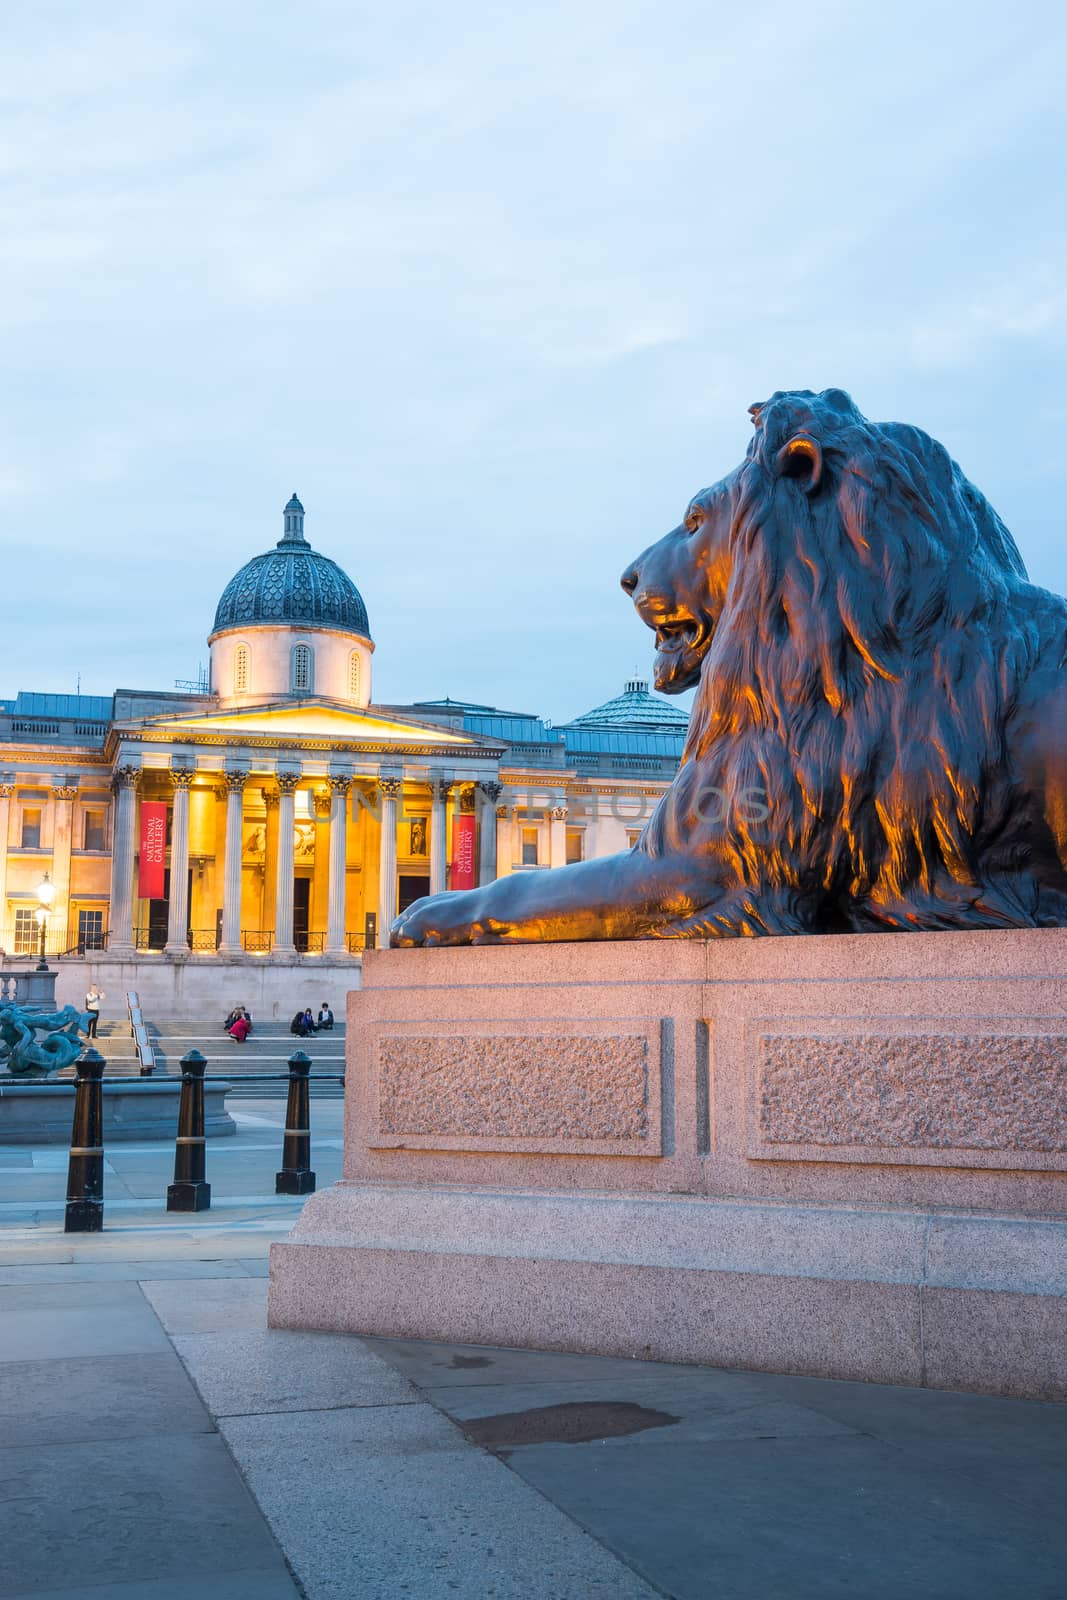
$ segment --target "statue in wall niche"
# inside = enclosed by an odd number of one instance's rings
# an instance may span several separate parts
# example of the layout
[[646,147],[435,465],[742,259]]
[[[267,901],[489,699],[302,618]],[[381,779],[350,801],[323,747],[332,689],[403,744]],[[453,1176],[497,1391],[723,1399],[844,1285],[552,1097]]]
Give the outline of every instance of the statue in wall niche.
[[[28,1076],[55,1073],[73,1064],[82,1050],[79,1031],[84,1032],[89,1024],[89,1015],[69,1005],[57,1011],[35,1013],[13,1004],[0,1006],[0,1068],[6,1067],[12,1076]],[[42,1033],[46,1036],[38,1042],[36,1033]]]
[[631,851],[546,871],[508,876],[480,888],[420,899],[396,919],[390,941],[397,946],[543,941],[1067,926],[1067,601],[1031,584],[1013,538],[990,504],[936,441],[912,425],[869,423],[844,391],[779,392],[751,409],[755,432],[742,464],[690,500],[680,524],[628,565],[620,582],[656,639],[655,685],[665,693],[697,689],[679,771]]

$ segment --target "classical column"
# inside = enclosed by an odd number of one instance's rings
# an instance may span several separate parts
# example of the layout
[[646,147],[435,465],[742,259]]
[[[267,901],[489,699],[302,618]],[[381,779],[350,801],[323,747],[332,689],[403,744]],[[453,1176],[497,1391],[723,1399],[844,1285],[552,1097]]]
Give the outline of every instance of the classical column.
[[65,936],[62,948],[68,948],[72,942],[69,936],[70,908],[71,856],[73,824],[73,804],[78,794],[76,785],[53,785],[51,792],[54,806],[53,821],[53,852],[51,878],[55,888],[51,924]]
[[351,779],[347,776],[331,776],[329,782],[332,793],[330,821],[329,854],[329,883],[326,952],[334,956],[346,954],[346,898],[347,828],[348,801]]
[[[314,855],[309,904],[309,932],[314,932],[321,935],[328,927],[329,903],[329,871],[331,822],[333,810],[332,797],[329,790],[316,788],[312,798],[315,834]],[[308,947],[313,949],[317,946],[313,941]]]
[[447,841],[447,828],[446,807],[452,783],[441,778],[431,781],[430,856],[430,894],[442,893],[446,887]]
[[492,882],[497,874],[497,803],[503,790],[501,782],[480,782],[478,786],[483,798],[480,807],[479,827],[480,833],[478,882],[482,885]]
[[6,891],[10,821],[10,802],[13,791],[13,784],[3,783],[0,787],[0,948],[5,945],[8,933],[7,924],[7,904]]
[[[498,878],[511,874],[515,862],[514,857],[513,830],[511,808],[505,805],[499,805],[495,808],[497,843],[497,851],[496,874]],[[502,822],[507,826],[501,827]]]
[[274,952],[288,955],[295,954],[293,925],[294,909],[295,791],[302,778],[300,772],[279,772],[276,777],[280,793],[278,821],[277,870],[275,898]]
[[389,931],[396,916],[396,874],[397,862],[396,839],[396,802],[402,791],[402,780],[398,778],[379,778],[378,783],[381,804],[380,873],[379,877],[378,942],[383,947],[388,944]]
[[263,790],[262,797],[265,810],[264,885],[263,892],[263,928],[271,932],[273,946],[276,925],[276,905],[279,809],[279,795]]
[[569,812],[565,805],[556,805],[550,811],[550,867],[556,867],[566,863],[566,820]]
[[130,765],[116,769],[112,778],[116,796],[113,835],[108,947],[110,952],[125,955],[133,954],[133,862],[135,842],[136,797],[140,770]]
[[214,863],[216,852],[216,812],[217,802],[213,786],[199,785],[191,788],[189,795],[189,852],[194,871],[190,920],[193,933],[200,936],[194,942],[194,950],[214,950],[214,933],[216,922],[216,912],[213,888]]
[[168,930],[165,954],[185,954],[188,950],[189,914],[189,792],[195,773],[189,769],[172,769],[170,776],[173,788],[169,891]]
[[243,794],[248,774],[243,772],[225,772],[223,777],[227,798],[224,867],[222,931],[218,954],[231,955],[241,952],[241,903],[243,852]]

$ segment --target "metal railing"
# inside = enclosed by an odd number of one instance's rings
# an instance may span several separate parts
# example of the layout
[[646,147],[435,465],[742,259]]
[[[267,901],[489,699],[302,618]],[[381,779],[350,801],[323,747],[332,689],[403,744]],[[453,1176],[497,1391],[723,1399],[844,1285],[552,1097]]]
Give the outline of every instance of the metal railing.
[[[80,959],[109,950],[110,929],[82,931],[77,925],[46,929],[45,956],[59,959]],[[39,934],[35,928],[32,940],[11,928],[0,934],[0,952],[6,951],[9,959],[37,960],[40,949]],[[240,932],[241,948],[248,953],[264,954],[272,951],[275,939],[275,929],[245,929]],[[192,953],[215,953],[220,946],[221,933],[214,928],[188,930],[185,943]],[[135,951],[162,954],[167,941],[163,934],[143,926],[133,929],[131,937]],[[328,936],[327,931],[310,930],[293,935],[297,954],[322,954],[327,950]],[[365,933],[361,932],[346,932],[344,946],[349,953],[361,953],[365,947]]]
[[139,1076],[144,1077],[152,1076],[155,1068],[155,1054],[149,1038],[141,1009],[137,991],[128,991],[126,996],[131,1032],[135,1044],[139,1065]]
[[[45,953],[47,957],[81,956],[88,952],[106,949],[107,931],[81,933],[77,924],[64,925],[50,922],[45,932]],[[10,959],[38,960],[40,952],[40,936],[38,928],[34,926],[31,937],[24,929],[12,926],[0,931],[0,949],[6,951]]]
[[[128,1079],[104,1079],[105,1060],[95,1049],[89,1048],[77,1060],[64,1232],[101,1232],[104,1224],[104,1180],[103,1089],[104,1083],[129,1083]],[[175,1146],[174,1177],[166,1192],[167,1211],[196,1212],[210,1208],[211,1188],[206,1177],[206,1138],[204,1130],[204,1083],[231,1083],[226,1075],[205,1076],[206,1060],[195,1048],[181,1059],[182,1075]],[[315,1174],[310,1165],[310,1082],[344,1082],[344,1074],[310,1074],[311,1059],[299,1050],[288,1060],[288,1073],[241,1074],[241,1082],[289,1082],[281,1161],[275,1180],[275,1194],[305,1195],[315,1191]]]

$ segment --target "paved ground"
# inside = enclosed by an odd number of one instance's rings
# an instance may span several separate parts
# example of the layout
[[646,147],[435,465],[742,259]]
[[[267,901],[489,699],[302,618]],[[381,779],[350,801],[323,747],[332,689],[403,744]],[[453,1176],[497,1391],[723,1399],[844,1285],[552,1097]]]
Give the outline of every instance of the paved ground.
[[[283,1105],[243,1103],[240,1138],[210,1144],[210,1176],[231,1199],[198,1218],[165,1216],[157,1196],[163,1153],[113,1152],[111,1220],[103,1236],[64,1236],[48,1190],[19,1201],[19,1183],[56,1179],[56,1173],[1,1158],[0,1243],[0,1596],[7,1600],[282,1600],[392,1600],[396,1596],[481,1600],[652,1600],[800,1600],[841,1594],[871,1600],[1062,1600],[1067,1593],[1067,1408],[1038,1403],[583,1357],[266,1331],[266,1248],[289,1227],[299,1201],[273,1205],[274,1137]],[[340,1125],[315,1146],[321,1180],[336,1171]]]
[[[285,1101],[280,1098],[259,1100],[243,1098],[227,1102],[227,1108],[239,1127],[236,1136],[208,1140],[206,1157],[207,1177],[212,1187],[212,1215],[252,1209],[259,1213],[276,1208],[294,1217],[302,1202],[274,1196],[274,1176],[281,1164]],[[109,1144],[105,1164],[105,1219],[108,1225],[133,1226],[154,1221],[163,1226],[175,1224],[165,1211],[166,1190],[173,1177],[174,1149],[173,1139],[135,1144]],[[36,1149],[0,1145],[0,1227],[62,1219],[66,1195],[67,1151],[57,1145]],[[343,1101],[315,1099],[311,1104],[312,1162],[320,1188],[335,1182],[341,1172]]]

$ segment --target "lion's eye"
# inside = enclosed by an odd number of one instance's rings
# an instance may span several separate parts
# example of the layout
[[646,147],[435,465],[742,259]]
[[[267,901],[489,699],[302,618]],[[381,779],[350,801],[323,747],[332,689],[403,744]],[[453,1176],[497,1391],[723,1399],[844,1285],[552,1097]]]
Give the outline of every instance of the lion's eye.
[[703,519],[703,514],[695,510],[691,510],[684,519],[684,525],[689,533],[693,533],[701,526]]

